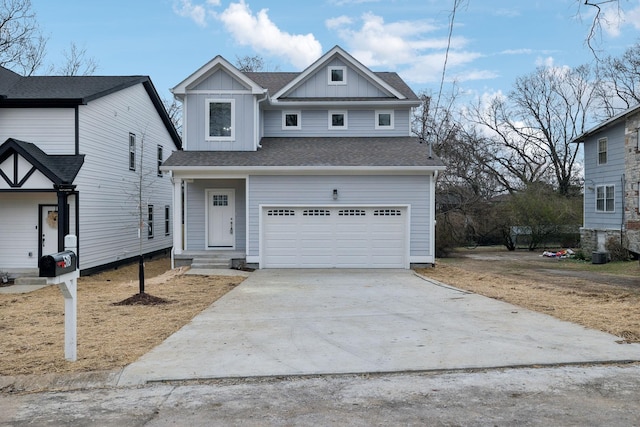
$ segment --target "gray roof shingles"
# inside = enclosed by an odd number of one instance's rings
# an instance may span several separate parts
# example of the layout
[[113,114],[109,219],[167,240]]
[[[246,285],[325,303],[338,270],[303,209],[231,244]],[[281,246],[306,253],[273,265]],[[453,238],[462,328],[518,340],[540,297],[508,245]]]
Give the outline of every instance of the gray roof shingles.
[[429,147],[414,137],[339,137],[279,138],[268,137],[261,140],[262,148],[257,151],[176,151],[162,165],[168,168],[187,167],[233,167],[237,168],[250,167],[312,167],[320,169],[331,167],[442,167],[443,163],[434,155],[429,158]]

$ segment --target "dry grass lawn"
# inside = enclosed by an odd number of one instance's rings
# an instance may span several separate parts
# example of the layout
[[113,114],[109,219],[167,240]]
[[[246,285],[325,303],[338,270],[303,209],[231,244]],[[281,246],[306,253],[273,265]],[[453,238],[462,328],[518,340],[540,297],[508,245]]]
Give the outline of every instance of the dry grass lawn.
[[204,276],[183,275],[181,269],[171,270],[168,258],[145,262],[145,293],[168,300],[169,304],[151,305],[113,305],[138,293],[138,264],[124,267],[92,276],[82,277],[78,280],[77,361],[69,362],[64,359],[64,299],[56,285],[25,294],[0,294],[0,375],[36,374],[106,370],[121,368],[134,361],[191,320],[194,316],[244,280],[242,277]]
[[511,253],[504,251],[492,252],[479,249],[462,251],[456,257],[439,260],[435,269],[419,270],[424,275],[455,287],[507,302],[620,337],[620,342],[640,342],[640,266],[637,261],[593,265],[588,262],[564,259],[543,258],[538,253],[524,252]]

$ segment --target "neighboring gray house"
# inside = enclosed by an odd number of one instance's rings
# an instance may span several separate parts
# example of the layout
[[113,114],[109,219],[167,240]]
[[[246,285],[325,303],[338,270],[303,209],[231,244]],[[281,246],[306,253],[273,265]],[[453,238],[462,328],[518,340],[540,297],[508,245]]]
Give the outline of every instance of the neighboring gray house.
[[640,215],[639,211],[640,199],[639,195],[640,183],[640,141],[639,137],[640,119],[640,104],[600,124],[576,138],[574,142],[584,143],[585,176],[584,193],[584,224],[581,230],[581,242],[584,250],[604,252],[606,242],[611,238],[617,239],[631,252],[640,254]]
[[[372,72],[339,47],[335,47],[302,72],[241,72],[219,55],[172,89],[175,97],[183,103],[183,132],[184,150],[173,153],[161,168],[171,173],[174,186],[174,260],[177,265],[202,263],[201,258],[218,254],[241,260],[260,268],[409,268],[411,264],[435,263],[435,179],[444,166],[438,158],[429,156],[429,148],[411,135],[411,110],[420,104],[417,96],[395,73]],[[179,220],[182,210],[184,214],[184,228]]]
[[78,235],[78,261],[82,274],[133,259],[139,252],[137,198],[142,159],[144,217],[147,227],[144,236],[143,253],[166,251],[172,244],[171,214],[172,188],[170,178],[159,171],[160,164],[174,151],[181,148],[181,142],[149,77],[145,76],[21,76],[0,66],[0,269],[15,277],[36,274],[40,256],[63,250],[65,233]]

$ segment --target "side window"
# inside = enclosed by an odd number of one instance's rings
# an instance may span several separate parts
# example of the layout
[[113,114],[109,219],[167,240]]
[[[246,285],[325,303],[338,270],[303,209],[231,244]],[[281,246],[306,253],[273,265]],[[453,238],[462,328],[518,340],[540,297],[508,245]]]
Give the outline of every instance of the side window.
[[608,186],[596,186],[596,212],[614,212],[615,208],[615,186],[612,185]]
[[154,206],[152,205],[148,205],[148,217],[147,221],[148,227],[148,237],[149,239],[153,238],[154,234],[153,220],[153,216]]
[[287,129],[292,130],[301,129],[301,115],[300,111],[283,111],[282,116],[282,129],[285,130]]
[[161,177],[163,176],[162,172],[160,169],[161,165],[162,167],[163,159],[163,148],[160,144],[157,147],[157,176]]
[[132,133],[129,133],[129,170],[135,171],[136,169],[136,135]]
[[231,99],[206,99],[206,115],[205,119],[206,127],[206,132],[205,139],[211,141],[230,141],[235,139],[235,114],[234,110],[235,104],[235,100]]
[[607,138],[602,138],[598,139],[598,163],[599,165],[608,163],[607,162]]
[[328,66],[328,85],[346,85],[347,71],[345,66]]
[[348,129],[347,122],[347,111],[329,111],[328,113],[329,129]]
[[164,220],[165,236],[171,235],[170,234],[170,229],[171,225],[170,220],[170,207],[169,205],[165,205],[164,210]]
[[375,113],[375,129],[394,129],[394,110],[377,110]]

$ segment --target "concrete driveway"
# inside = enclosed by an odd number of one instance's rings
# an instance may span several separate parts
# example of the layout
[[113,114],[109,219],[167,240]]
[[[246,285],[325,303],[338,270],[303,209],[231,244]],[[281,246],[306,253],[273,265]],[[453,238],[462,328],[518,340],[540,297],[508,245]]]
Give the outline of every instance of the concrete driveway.
[[421,277],[410,270],[256,270],[239,286],[227,294],[158,346],[122,371],[117,385],[134,385],[152,381],[265,376],[397,372],[640,360],[640,344],[617,344],[617,337],[481,296],[458,290]]

